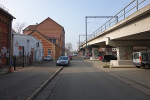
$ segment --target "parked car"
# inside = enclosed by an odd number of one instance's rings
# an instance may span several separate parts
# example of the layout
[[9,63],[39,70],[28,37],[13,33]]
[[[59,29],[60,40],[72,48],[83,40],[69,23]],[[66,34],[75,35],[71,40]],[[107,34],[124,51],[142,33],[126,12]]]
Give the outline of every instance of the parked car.
[[84,55],[83,58],[86,59],[90,59],[90,56],[88,55]]
[[68,56],[71,61],[72,57],[72,56],[70,55]]
[[47,56],[45,56],[43,60],[46,61],[52,61],[54,59],[49,55]]
[[70,60],[68,56],[60,56],[56,62],[56,66],[61,65],[66,66],[64,65],[68,66],[70,62]]
[[77,56],[78,54],[77,53],[73,53],[73,56]]
[[113,60],[117,60],[117,56],[116,58],[114,55],[107,55],[103,56],[101,60],[104,62],[107,61]]
[[133,55],[133,65],[134,65],[138,68],[142,67],[146,68],[150,68],[150,52],[135,52]]

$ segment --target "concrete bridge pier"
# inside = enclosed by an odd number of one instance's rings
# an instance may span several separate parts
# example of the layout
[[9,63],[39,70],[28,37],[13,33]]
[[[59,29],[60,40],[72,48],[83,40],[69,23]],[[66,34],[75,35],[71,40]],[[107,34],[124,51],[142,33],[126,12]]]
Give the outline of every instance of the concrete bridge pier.
[[112,55],[112,47],[110,48],[106,48],[106,55]]
[[98,60],[98,58],[99,48],[92,48],[92,57],[90,57],[90,60]]
[[79,51],[81,52],[81,55],[79,56],[83,57],[84,55],[84,50]]
[[133,49],[134,48],[130,46],[128,47],[117,47],[117,60],[111,60],[110,62],[110,66],[113,67],[122,67],[120,66],[124,67],[128,67],[133,66],[132,53]]
[[111,41],[110,38],[107,38],[106,41],[106,45],[117,47],[117,60],[111,60],[110,62],[110,66],[113,67],[120,67],[121,66],[125,67],[128,66],[126,67],[133,66],[132,54],[133,52],[133,46],[131,46],[136,44],[140,43],[136,41],[137,42],[133,41],[135,42],[127,41]]
[[89,54],[89,50],[91,50],[89,48],[85,48],[85,54],[83,55]]

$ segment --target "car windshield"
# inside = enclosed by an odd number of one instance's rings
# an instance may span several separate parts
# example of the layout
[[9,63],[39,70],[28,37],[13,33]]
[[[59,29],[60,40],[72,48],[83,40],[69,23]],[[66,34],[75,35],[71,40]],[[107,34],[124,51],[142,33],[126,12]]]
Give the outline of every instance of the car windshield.
[[68,60],[68,57],[59,57],[58,61],[59,60]]

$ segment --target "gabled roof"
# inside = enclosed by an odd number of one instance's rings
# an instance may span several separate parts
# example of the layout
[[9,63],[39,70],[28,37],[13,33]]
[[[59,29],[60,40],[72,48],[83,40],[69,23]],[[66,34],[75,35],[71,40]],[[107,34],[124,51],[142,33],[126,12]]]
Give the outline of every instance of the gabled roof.
[[34,31],[37,25],[28,25],[30,26],[26,27],[23,31]]
[[62,26],[55,21],[49,17],[47,18],[40,23],[37,25],[39,25],[45,21],[49,19],[56,23],[58,25],[63,28]]
[[17,33],[13,30],[15,29],[12,29],[12,33]]
[[0,8],[0,10],[4,13],[8,15],[13,19],[17,19],[9,13],[9,12],[4,9],[5,7],[1,5]]
[[30,37],[31,37],[35,39],[42,44],[42,42],[35,37],[31,35],[19,34],[13,33],[12,35],[16,36],[14,35],[18,36],[17,35],[19,36]]
[[[28,34],[29,35],[30,35],[36,31],[37,32],[48,41],[52,43],[52,41],[48,39],[50,38],[48,38],[44,35],[39,32],[40,31],[35,30]],[[54,43],[53,43],[54,45],[58,45]]]

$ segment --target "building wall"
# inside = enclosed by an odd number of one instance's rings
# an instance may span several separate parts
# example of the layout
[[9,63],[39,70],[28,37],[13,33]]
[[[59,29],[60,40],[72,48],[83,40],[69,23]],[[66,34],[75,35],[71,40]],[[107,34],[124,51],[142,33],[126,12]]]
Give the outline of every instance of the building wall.
[[[52,43],[46,39],[36,31],[34,31],[31,35],[35,37],[39,40],[41,40],[41,41],[43,45],[44,53],[43,58],[48,55],[48,49],[52,50],[51,51],[51,55],[53,58],[54,59],[58,58],[57,52],[59,52],[59,51],[58,47],[56,50],[56,46],[54,43],[52,46]],[[53,52],[53,53],[52,54],[52,52]],[[56,53],[55,54],[55,52],[56,52]]]
[[[58,57],[65,54],[65,32],[63,27],[56,22],[50,18],[49,17],[43,21],[35,26],[33,25],[31,25],[23,30],[23,34],[27,34],[32,33],[35,29],[36,30],[47,37],[47,39],[51,39],[53,38],[57,40],[56,45],[57,43],[57,51],[54,51],[58,53],[53,55],[55,59],[55,55],[58,55]],[[47,50],[48,48],[52,48],[50,44],[49,47],[45,47],[47,44],[43,44],[45,43],[42,41],[43,45],[45,45],[44,48],[43,48],[45,51],[45,53],[49,52]],[[44,54],[45,57],[47,55],[45,54]],[[29,29],[32,29],[32,31],[31,33],[31,30]]]
[[10,63],[9,59],[11,58],[9,58],[10,50],[10,41],[11,27],[10,29],[11,23],[12,17],[11,17],[5,13],[0,9],[0,68],[3,68],[9,66],[10,65],[9,61]]
[[[16,57],[21,56],[21,50],[19,50],[19,46],[23,46],[24,48],[24,55],[26,56],[28,56],[26,55],[31,56],[31,52],[33,49],[35,54],[36,52],[35,60],[37,61],[41,61],[42,59],[42,50],[43,46],[41,42],[33,37],[33,36],[28,35],[14,34],[13,35],[13,56],[18,56]],[[39,43],[39,45],[37,48],[37,43]]]
[[53,20],[50,18],[48,18],[46,19],[37,26],[36,29],[38,31],[46,36],[48,37],[46,38],[54,38],[59,40],[60,41],[58,45],[58,48],[60,48],[60,55],[64,55],[61,53],[66,49],[64,48],[65,44],[65,33],[63,27],[61,26]]

